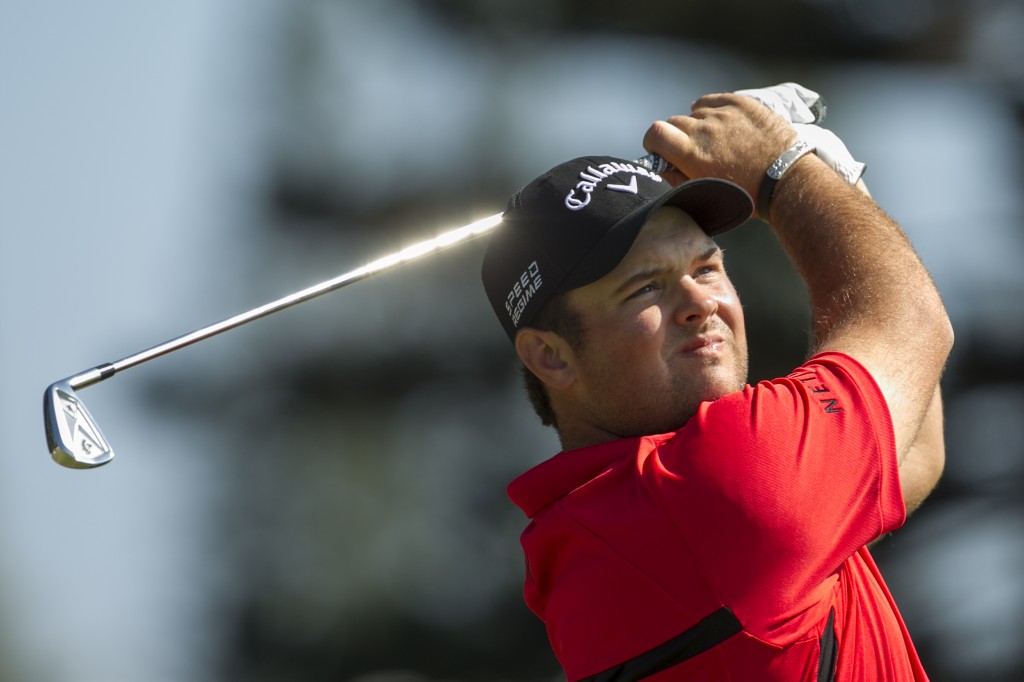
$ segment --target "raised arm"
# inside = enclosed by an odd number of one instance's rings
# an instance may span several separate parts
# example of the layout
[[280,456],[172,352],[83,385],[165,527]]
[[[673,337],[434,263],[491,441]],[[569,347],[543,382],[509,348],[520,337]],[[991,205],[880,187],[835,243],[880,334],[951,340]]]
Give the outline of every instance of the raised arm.
[[868,368],[882,389],[892,414],[898,452],[902,461],[916,439],[951,349],[953,331],[933,282],[899,227],[868,198],[841,180],[815,156],[803,158],[780,182],[768,218],[806,283],[812,307],[815,350],[838,350],[853,356]]
[[[899,458],[903,464],[922,430],[953,340],[951,325],[934,284],[901,229],[866,194],[849,185],[819,159],[810,154],[797,161],[776,186],[767,218],[806,283],[812,308],[814,351],[837,350],[855,357],[871,372],[886,398],[892,416]],[[644,138],[645,146],[679,168],[669,180],[711,176],[734,180],[756,198],[765,170],[797,137],[785,121],[755,101],[731,93],[705,96],[694,104],[692,114],[655,123]],[[913,482],[903,481],[904,489],[922,487]]]

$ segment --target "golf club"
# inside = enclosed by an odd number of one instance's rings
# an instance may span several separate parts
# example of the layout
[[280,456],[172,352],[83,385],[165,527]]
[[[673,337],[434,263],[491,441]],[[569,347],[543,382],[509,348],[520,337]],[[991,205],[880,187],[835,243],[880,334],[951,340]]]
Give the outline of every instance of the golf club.
[[[108,379],[121,371],[213,336],[372,276],[456,245],[489,232],[500,224],[502,215],[498,213],[415,244],[346,273],[235,316],[199,329],[113,362],[105,363],[53,383],[44,392],[44,424],[48,447],[54,461],[66,467],[78,469],[91,469],[110,462],[114,456],[113,450],[75,391]],[[669,167],[660,157],[650,154],[634,162],[655,173],[665,172]]]
[[331,279],[245,312],[113,362],[102,364],[51,384],[44,393],[44,414],[47,443],[53,459],[61,465],[72,468],[92,468],[108,463],[115,456],[112,449],[76,391],[108,379],[118,372],[327,293],[374,275],[459,244],[486,233],[501,223],[499,213],[420,242]]

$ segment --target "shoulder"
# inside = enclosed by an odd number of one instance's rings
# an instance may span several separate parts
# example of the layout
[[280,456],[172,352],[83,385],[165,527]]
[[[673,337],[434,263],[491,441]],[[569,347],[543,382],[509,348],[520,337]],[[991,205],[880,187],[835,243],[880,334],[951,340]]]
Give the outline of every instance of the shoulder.
[[861,412],[867,409],[869,418],[885,420],[887,413],[886,404],[879,386],[864,366],[851,356],[838,352],[830,352],[817,354],[785,376],[762,381],[715,401],[704,403],[693,421],[698,427],[707,426],[719,420],[745,419],[753,427],[766,409],[769,415],[789,413],[795,416],[801,413],[835,415],[847,413],[850,409]]
[[826,352],[815,356],[785,376],[748,385],[739,391],[702,404],[695,415],[661,449],[670,460],[697,462],[705,459],[717,469],[734,466],[740,471],[769,466],[769,460],[792,460],[802,452],[827,448],[834,451],[872,451],[895,455],[891,421],[884,397],[870,373],[854,358],[839,352]]

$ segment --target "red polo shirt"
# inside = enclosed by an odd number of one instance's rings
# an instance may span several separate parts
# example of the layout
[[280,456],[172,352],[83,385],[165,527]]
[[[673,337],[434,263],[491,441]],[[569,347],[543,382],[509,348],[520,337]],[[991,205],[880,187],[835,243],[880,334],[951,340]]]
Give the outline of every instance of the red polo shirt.
[[[832,680],[865,680],[927,680],[897,608],[865,544],[901,526],[905,519],[892,426],[884,398],[868,372],[848,355],[823,352],[786,377],[754,386],[705,404],[678,432],[621,440],[558,454],[510,483],[509,496],[532,520],[522,537],[527,563],[525,598],[530,608],[545,622],[552,646],[570,681],[586,678],[673,680]],[[692,647],[709,628],[719,633],[709,645]]]

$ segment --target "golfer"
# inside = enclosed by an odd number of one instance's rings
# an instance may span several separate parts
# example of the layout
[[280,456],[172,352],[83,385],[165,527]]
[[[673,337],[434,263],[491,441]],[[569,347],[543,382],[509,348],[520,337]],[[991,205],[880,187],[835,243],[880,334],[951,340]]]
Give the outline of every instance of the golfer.
[[[791,123],[759,102],[738,94],[711,94],[696,101],[690,113],[652,124],[643,145],[675,168],[660,175],[634,163],[609,157],[586,157],[558,165],[515,194],[485,256],[482,276],[489,299],[525,369],[531,398],[542,420],[556,428],[563,450],[510,483],[508,494],[531,520],[523,535],[526,604],[545,622],[551,645],[569,680],[927,680],[914,645],[867,545],[901,526],[937,483],[944,460],[939,380],[953,341],[951,326],[935,286],[900,228],[864,192],[853,186],[799,139]],[[786,376],[750,385],[743,309],[714,236],[744,223],[754,211],[768,221],[806,284],[812,309],[809,359]]]

